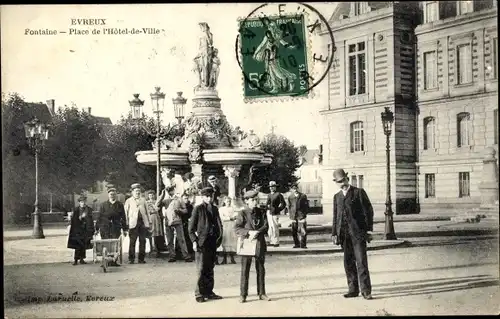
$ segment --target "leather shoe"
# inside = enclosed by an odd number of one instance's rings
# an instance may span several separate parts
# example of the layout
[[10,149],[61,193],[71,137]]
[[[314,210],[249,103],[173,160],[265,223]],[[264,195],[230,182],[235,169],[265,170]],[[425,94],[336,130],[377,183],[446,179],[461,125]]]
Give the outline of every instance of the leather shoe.
[[139,260],[138,263],[141,264],[146,264],[146,261],[144,260]]
[[214,293],[205,297],[210,300],[218,300],[223,299],[223,297],[218,295]]
[[197,297],[195,298],[198,303],[200,303],[205,302],[205,298],[203,297]]
[[372,293],[362,293],[363,298],[367,300],[372,300],[373,298],[371,294]]
[[267,301],[271,301],[271,297],[270,299],[267,295],[263,294],[264,295],[260,295],[259,298],[260,300]]
[[359,292],[349,292],[343,295],[346,298],[352,298],[357,297],[359,296]]
[[301,247],[296,245],[294,246],[292,247],[294,248],[299,248]]
[[242,296],[240,296],[239,302],[241,303],[245,303],[246,301],[246,297]]
[[129,264],[133,264],[136,262],[133,260],[129,260]]

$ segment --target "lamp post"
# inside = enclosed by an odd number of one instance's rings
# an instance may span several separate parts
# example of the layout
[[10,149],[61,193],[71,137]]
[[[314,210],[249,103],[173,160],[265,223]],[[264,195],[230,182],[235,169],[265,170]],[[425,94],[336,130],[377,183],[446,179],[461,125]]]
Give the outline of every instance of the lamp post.
[[32,237],[37,239],[41,239],[45,238],[42,225],[38,204],[38,157],[44,143],[48,138],[49,129],[47,125],[42,123],[35,117],[32,121],[26,122],[24,125],[26,138],[27,138],[31,148],[35,151],[35,198],[33,218],[34,219],[33,232]]
[[160,139],[161,129],[161,123],[160,114],[163,113],[165,94],[161,92],[161,87],[155,87],[155,92],[150,94],[151,98],[152,105],[153,111],[156,115],[157,123],[156,121],[157,127],[156,133],[157,149],[157,167],[156,182],[157,196],[161,195],[160,194],[161,188],[161,176],[160,172],[161,154],[161,143]]
[[386,197],[385,224],[385,240],[397,240],[396,235],[394,229],[393,216],[391,196],[391,189],[390,166],[390,137],[392,130],[392,124],[394,120],[394,116],[392,112],[389,107],[385,107],[385,111],[381,113],[381,117],[386,138],[386,166],[387,172],[386,193]]
[[175,118],[178,120],[178,124],[181,124],[183,119],[184,119],[184,107],[187,101],[188,100],[183,97],[182,96],[183,92],[177,92],[177,97],[172,99],[172,101],[174,106],[174,110]]

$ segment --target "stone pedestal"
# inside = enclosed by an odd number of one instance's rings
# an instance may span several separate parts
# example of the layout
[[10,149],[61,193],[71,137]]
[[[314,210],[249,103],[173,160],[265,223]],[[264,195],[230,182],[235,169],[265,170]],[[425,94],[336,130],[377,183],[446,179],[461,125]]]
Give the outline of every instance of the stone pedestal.
[[495,155],[496,152],[494,148],[488,147],[485,151],[485,157],[483,160],[483,166],[481,184],[480,182],[479,188],[481,195],[481,207],[489,207],[495,204],[495,203],[499,198],[498,172]]
[[236,195],[236,188],[237,182],[236,180],[239,175],[241,169],[241,165],[226,165],[224,166],[223,167],[225,176],[228,178],[228,196],[233,200],[235,200],[237,196]]

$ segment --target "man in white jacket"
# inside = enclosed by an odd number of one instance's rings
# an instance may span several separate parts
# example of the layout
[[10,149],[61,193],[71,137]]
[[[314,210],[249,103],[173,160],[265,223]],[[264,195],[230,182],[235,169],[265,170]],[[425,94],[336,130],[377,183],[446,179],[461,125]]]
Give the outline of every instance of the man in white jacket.
[[141,185],[137,183],[131,185],[132,196],[125,201],[124,205],[126,218],[130,236],[129,253],[129,263],[132,264],[135,262],[135,246],[138,237],[139,239],[139,247],[138,262],[142,264],[146,263],[145,261],[146,239],[148,235],[150,224],[149,215],[147,211],[146,200],[141,197]]

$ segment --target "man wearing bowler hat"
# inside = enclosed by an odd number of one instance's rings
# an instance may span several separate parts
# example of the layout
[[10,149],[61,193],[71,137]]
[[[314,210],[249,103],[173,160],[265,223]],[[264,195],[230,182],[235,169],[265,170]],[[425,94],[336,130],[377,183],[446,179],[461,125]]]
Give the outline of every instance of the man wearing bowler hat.
[[189,235],[192,242],[196,257],[197,275],[197,281],[195,291],[195,298],[197,302],[204,302],[208,300],[222,299],[222,297],[214,293],[214,271],[216,256],[216,251],[222,242],[223,227],[217,206],[213,205],[213,194],[214,190],[210,187],[201,189],[202,203],[194,207],[191,218],[189,222]]
[[283,195],[279,192],[277,192],[277,184],[274,180],[269,182],[270,193],[267,200],[267,216],[269,227],[268,234],[270,242],[270,245],[277,247],[279,246],[279,217],[282,211],[285,209],[286,205]]
[[213,189],[213,204],[217,206],[219,205],[219,200],[218,200],[221,195],[221,192],[220,187],[219,187],[217,178],[213,175],[210,175],[207,180],[209,185],[207,186]]
[[135,262],[135,247],[137,239],[139,239],[139,249],[138,262],[142,264],[146,263],[145,260],[145,255],[146,239],[148,235],[150,226],[150,218],[147,209],[146,200],[141,197],[141,186],[138,182],[131,185],[132,196],[125,201],[124,208],[130,235],[129,256],[129,263],[132,264]]
[[348,298],[357,297],[361,291],[363,297],[368,300],[372,299],[371,292],[371,282],[368,268],[367,253],[367,242],[371,242],[371,235],[369,232],[373,231],[373,209],[370,201],[364,189],[353,186],[349,184],[349,179],[346,172],[342,169],[336,169],[333,174],[333,178],[341,190],[334,195],[333,212],[332,241],[336,245],[341,245],[344,252],[344,264],[348,285],[348,291],[343,297]]
[[[124,206],[121,202],[117,200],[117,192],[115,188],[111,187],[108,190],[108,199],[100,205],[99,211],[96,224],[96,233],[99,231],[102,239],[116,239],[120,237],[122,229],[125,235],[127,228],[127,224]],[[110,266],[120,266],[115,261]]]

